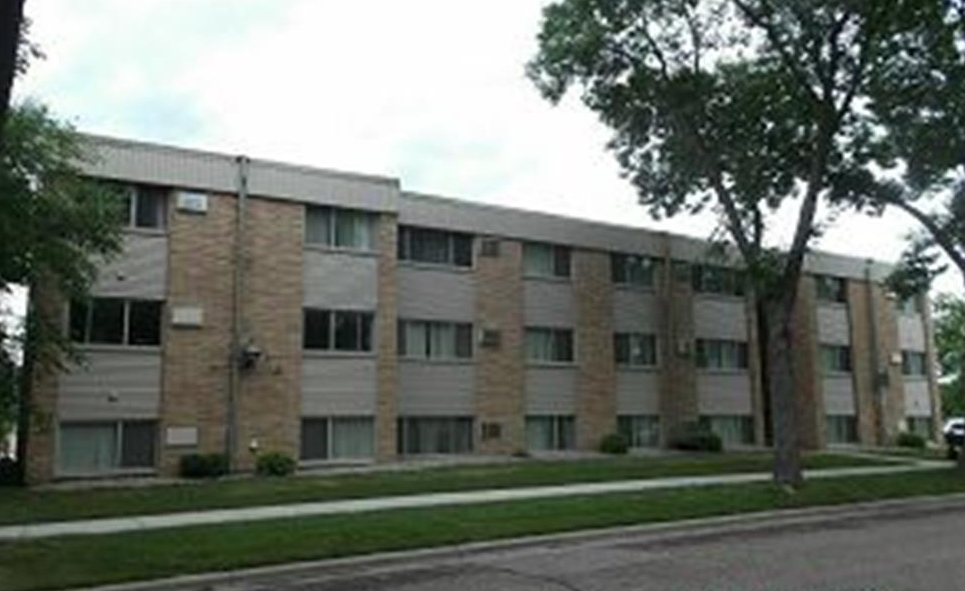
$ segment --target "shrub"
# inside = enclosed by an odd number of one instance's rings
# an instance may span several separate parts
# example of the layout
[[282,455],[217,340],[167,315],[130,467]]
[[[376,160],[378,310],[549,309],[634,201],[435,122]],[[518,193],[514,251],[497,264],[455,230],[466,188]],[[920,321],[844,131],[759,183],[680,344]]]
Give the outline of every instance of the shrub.
[[227,455],[218,453],[202,454],[192,453],[180,457],[179,472],[182,477],[189,478],[216,478],[224,475],[228,473],[228,466]]
[[17,462],[13,459],[8,457],[0,457],[0,486],[13,486],[19,484],[19,471]]
[[899,447],[918,449],[924,449],[926,446],[926,442],[924,438],[918,434],[907,432],[903,432],[898,435],[896,442]]
[[598,449],[603,453],[607,454],[620,455],[627,454],[629,447],[629,443],[626,437],[619,433],[610,433],[602,438]]
[[672,441],[672,446],[676,449],[684,451],[719,452],[723,451],[723,446],[721,438],[707,427],[696,423],[688,423],[681,429],[679,433]]
[[288,476],[294,473],[297,465],[295,459],[286,454],[278,452],[268,452],[258,456],[256,462],[256,471],[258,475],[265,476]]

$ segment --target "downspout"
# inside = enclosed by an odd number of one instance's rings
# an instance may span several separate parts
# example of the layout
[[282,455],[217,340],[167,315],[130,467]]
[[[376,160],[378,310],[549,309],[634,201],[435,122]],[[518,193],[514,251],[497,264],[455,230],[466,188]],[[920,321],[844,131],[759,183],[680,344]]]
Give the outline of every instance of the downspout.
[[870,344],[869,349],[872,379],[871,385],[874,397],[876,436],[878,445],[885,445],[887,438],[885,432],[886,426],[884,414],[885,408],[882,391],[887,375],[882,373],[880,364],[876,305],[873,293],[872,275],[871,268],[873,261],[868,259],[865,266],[865,278],[867,289],[867,302]]
[[249,161],[246,156],[237,156],[236,160],[238,173],[235,229],[233,249],[233,270],[231,339],[229,355],[229,384],[227,402],[225,448],[229,471],[233,471],[235,467],[234,454],[237,448],[237,402],[240,384],[240,366],[242,354],[242,346],[243,299],[245,280],[244,233],[248,190],[248,169]]

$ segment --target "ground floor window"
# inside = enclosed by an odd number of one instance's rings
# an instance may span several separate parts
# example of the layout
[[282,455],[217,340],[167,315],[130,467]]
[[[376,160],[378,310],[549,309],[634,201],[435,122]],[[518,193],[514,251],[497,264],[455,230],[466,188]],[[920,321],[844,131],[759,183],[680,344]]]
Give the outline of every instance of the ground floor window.
[[624,415],[618,417],[618,432],[626,438],[631,447],[655,447],[659,446],[660,430],[659,432],[660,421],[659,416],[653,415]]
[[327,460],[332,459],[343,460],[367,459],[374,456],[374,426],[372,417],[315,417],[302,419],[301,438],[301,460]]
[[933,439],[932,420],[930,417],[907,417],[907,430],[911,433],[917,434],[927,440]]
[[157,423],[153,421],[108,421],[103,422],[75,422],[61,423],[59,429],[58,450],[58,466],[60,474],[94,474],[127,469],[146,469],[155,468],[156,461]]
[[398,420],[397,447],[399,453],[405,455],[428,454],[454,454],[471,453],[473,449],[473,419],[469,417],[400,417]]
[[575,418],[571,415],[550,415],[546,416],[526,416],[526,433],[527,449],[532,451],[549,450],[562,450],[575,449],[576,445],[575,426]]
[[742,415],[707,415],[700,418],[701,425],[718,435],[725,446],[734,445],[754,445],[754,432],[753,417]]
[[826,443],[831,444],[856,443],[858,439],[856,417],[852,415],[826,415],[825,420],[825,429]]

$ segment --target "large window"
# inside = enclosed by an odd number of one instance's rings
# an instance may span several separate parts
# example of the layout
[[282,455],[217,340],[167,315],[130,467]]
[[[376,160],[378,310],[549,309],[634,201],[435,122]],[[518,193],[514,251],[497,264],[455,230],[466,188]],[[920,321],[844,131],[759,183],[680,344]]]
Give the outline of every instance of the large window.
[[611,253],[611,278],[614,283],[649,288],[654,288],[656,281],[656,271],[659,264],[658,260],[648,256],[617,253]]
[[303,348],[307,350],[322,350],[356,352],[371,352],[373,348],[373,316],[371,312],[304,309],[303,336]]
[[693,265],[692,270],[692,285],[694,290],[699,293],[713,294],[733,296],[743,296],[745,292],[744,285],[745,277],[741,271],[725,267],[706,265]]
[[549,416],[527,416],[525,425],[527,448],[532,451],[551,450],[563,450],[576,449],[575,420],[572,415],[551,415]]
[[571,249],[564,246],[542,243],[526,242],[523,246],[523,255],[524,275],[531,277],[568,278],[571,274]]
[[432,454],[459,454],[473,452],[473,419],[469,417],[399,417],[398,422],[398,453],[405,455]]
[[399,324],[398,337],[398,354],[404,357],[420,359],[464,359],[471,358],[473,353],[472,325],[467,323],[458,323],[446,322],[401,320]]
[[656,336],[652,334],[638,333],[615,333],[614,338],[614,347],[615,361],[617,365],[645,367],[653,367],[657,365],[657,351]]
[[399,260],[403,260],[461,267],[472,267],[472,236],[468,234],[438,230],[405,226],[399,226],[398,255]]
[[332,207],[306,206],[305,242],[309,244],[348,249],[371,251],[376,249],[377,221],[376,214],[366,211]]
[[533,362],[570,363],[574,362],[573,330],[569,329],[537,328],[526,328],[525,336],[526,360]]
[[823,372],[827,374],[842,373],[848,373],[852,371],[852,363],[851,348],[846,345],[820,345],[820,351],[821,365]]
[[932,428],[932,419],[929,417],[920,417],[906,417],[907,426],[907,430],[912,433],[919,435],[926,440],[931,440],[935,437]]
[[69,326],[71,340],[78,343],[147,346],[156,346],[160,344],[163,303],[159,301],[141,300],[129,300],[117,298],[94,298],[87,301],[77,301],[70,303]]
[[724,446],[743,445],[754,445],[753,417],[741,415],[707,415],[699,417],[701,425],[719,436]]
[[748,368],[748,348],[746,342],[732,340],[710,339],[698,339],[696,343],[696,355],[697,367],[703,369],[744,370]]
[[323,418],[306,418],[301,421],[301,459],[309,461],[316,460],[351,460],[368,459],[374,457],[374,429],[372,417],[325,417]]
[[902,314],[907,315],[921,314],[922,311],[921,306],[921,298],[918,296],[912,296],[904,299],[896,299],[895,304],[897,311]]
[[660,418],[656,415],[622,415],[618,417],[618,432],[626,438],[630,446],[635,448],[650,447],[655,447],[659,446],[660,428]]
[[857,430],[857,424],[855,416],[849,415],[826,415],[825,420],[825,435],[827,444],[835,444],[854,443],[858,441]]
[[138,469],[152,469],[156,463],[156,450],[157,424],[153,421],[123,421],[117,422],[65,423],[60,424],[58,447],[58,472],[65,475],[88,475],[121,470]]
[[124,226],[132,228],[149,229],[163,229],[166,225],[167,202],[169,192],[168,188],[146,185],[135,185],[122,188],[123,204],[121,208],[121,221]]
[[902,365],[903,375],[908,376],[914,376],[923,377],[927,375],[927,365],[925,353],[912,351],[902,351]]
[[840,303],[847,303],[847,284],[845,279],[839,277],[824,275],[815,275],[816,295],[817,300],[821,302]]

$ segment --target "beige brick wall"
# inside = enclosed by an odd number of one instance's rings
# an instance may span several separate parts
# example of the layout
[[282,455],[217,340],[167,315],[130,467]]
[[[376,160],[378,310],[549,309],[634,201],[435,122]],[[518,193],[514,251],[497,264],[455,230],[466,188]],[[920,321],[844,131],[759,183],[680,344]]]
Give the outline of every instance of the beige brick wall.
[[[524,329],[522,265],[522,243],[510,240],[499,240],[499,257],[476,256],[474,274],[476,296],[475,305],[475,330],[498,330],[500,337],[499,346],[495,348],[476,346],[475,403],[477,417],[476,434],[477,450],[483,453],[511,453],[525,448],[524,420],[525,416],[523,343]],[[499,423],[501,437],[485,440],[481,439],[481,427],[482,423]]]
[[873,344],[871,334],[871,295],[867,281],[848,280],[848,307],[850,316],[854,386],[858,428],[858,437],[860,444],[873,445],[878,439],[879,427],[879,412],[877,408],[875,385],[877,369],[873,364],[872,355]]
[[675,265],[669,255],[664,257],[662,275],[659,288],[661,312],[661,320],[659,336],[661,445],[669,445],[676,436],[684,423],[696,421],[699,417],[698,395],[696,384],[696,370],[694,316],[693,311],[694,299],[689,265]]
[[792,337],[794,384],[798,415],[800,446],[804,449],[819,449],[825,446],[825,415],[823,397],[822,371],[820,367],[817,316],[816,286],[814,276],[805,275],[800,279],[793,317]]
[[613,347],[613,287],[611,279],[609,254],[601,251],[573,250],[574,284],[577,308],[576,339],[577,382],[576,419],[577,444],[580,449],[595,450],[604,436],[616,430],[616,375]]
[[936,441],[942,441],[942,428],[944,419],[941,404],[940,392],[937,380],[937,354],[934,339],[934,328],[931,311],[931,300],[926,296],[921,298],[921,308],[923,312],[923,320],[925,333],[927,376],[932,413],[932,438]]
[[379,219],[378,306],[375,322],[377,357],[377,392],[375,426],[376,434],[376,454],[378,459],[385,460],[395,458],[397,454],[397,403],[398,381],[397,336],[397,306],[398,292],[396,276],[397,262],[397,221],[395,215],[383,214]]
[[885,441],[878,441],[882,444],[893,443],[904,421],[904,393],[902,369],[900,358],[901,349],[899,338],[896,309],[894,299],[888,298],[882,284],[870,284],[876,327],[875,333],[876,339],[878,372],[886,376],[886,384],[882,384],[881,393],[875,392],[873,394],[881,397],[881,419]]

